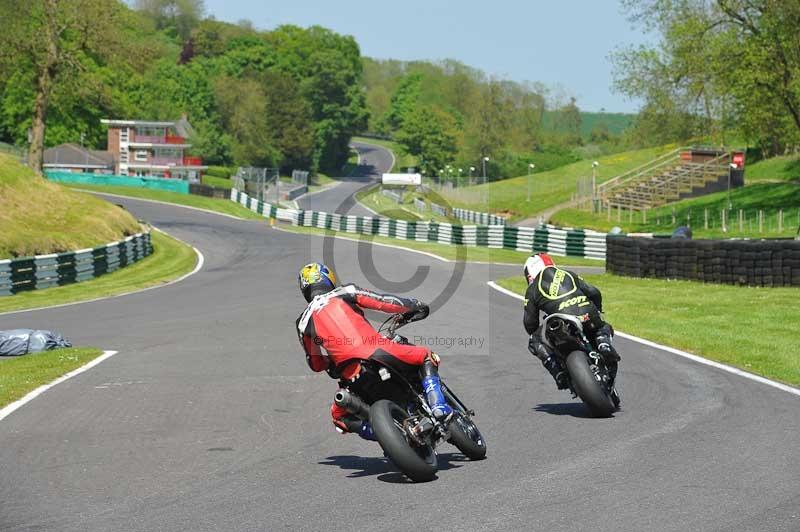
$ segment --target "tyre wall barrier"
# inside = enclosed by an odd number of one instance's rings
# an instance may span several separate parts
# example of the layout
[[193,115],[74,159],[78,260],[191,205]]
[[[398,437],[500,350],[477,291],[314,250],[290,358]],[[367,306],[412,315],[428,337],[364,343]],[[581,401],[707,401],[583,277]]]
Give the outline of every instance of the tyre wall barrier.
[[0,260],[0,296],[8,296],[24,291],[60,286],[92,279],[134,263],[151,254],[153,250],[149,230],[122,240],[94,248],[89,248],[70,252],[4,260]]
[[709,240],[655,239],[635,237],[609,236],[607,242],[607,271],[615,274],[637,277],[689,280],[727,284],[768,287],[791,286],[800,286],[800,241],[788,240]]
[[527,252],[546,252],[559,256],[576,256],[604,261],[606,252],[606,234],[574,229],[563,229],[552,226],[544,226],[537,228],[496,225],[459,225],[431,222],[409,222],[390,218],[353,216],[314,211],[281,208],[255,199],[233,188],[230,199],[265,217],[290,222],[295,225],[352,233],[374,235],[405,240],[413,240],[453,245],[478,246]]

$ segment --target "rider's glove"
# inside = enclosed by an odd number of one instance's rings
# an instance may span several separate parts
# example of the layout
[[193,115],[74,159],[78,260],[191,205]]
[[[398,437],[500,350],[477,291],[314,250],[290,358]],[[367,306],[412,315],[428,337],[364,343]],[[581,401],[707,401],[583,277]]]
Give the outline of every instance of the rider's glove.
[[417,300],[418,299],[410,299],[414,309],[402,315],[405,322],[412,322],[421,320],[427,318],[430,312],[430,309],[428,305]]

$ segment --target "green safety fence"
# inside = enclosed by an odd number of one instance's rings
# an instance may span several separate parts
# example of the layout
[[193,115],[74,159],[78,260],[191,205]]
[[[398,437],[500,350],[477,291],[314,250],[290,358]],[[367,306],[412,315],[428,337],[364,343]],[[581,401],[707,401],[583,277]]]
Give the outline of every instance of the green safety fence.
[[14,259],[0,260],[0,296],[12,295],[20,292],[64,285],[96,278],[104,274],[112,272],[138,261],[151,254],[153,250],[150,232],[146,231],[117,242],[113,242],[103,246],[64,253],[44,255]]
[[390,218],[351,216],[315,211],[279,208],[251,197],[232,188],[231,199],[251,210],[267,217],[290,222],[295,225],[359,234],[374,235],[403,240],[412,240],[454,245],[478,246],[503,249],[511,249],[524,252],[545,252],[559,256],[572,256],[604,260],[606,252],[606,234],[578,229],[560,228],[550,225],[535,228],[498,225],[458,225],[425,221],[409,222]]
[[76,173],[60,171],[45,171],[46,178],[55,182],[76,184],[133,187],[157,190],[161,190],[185,194],[189,194],[189,182],[181,179],[170,179],[150,177],[120,176],[122,175],[100,174]]

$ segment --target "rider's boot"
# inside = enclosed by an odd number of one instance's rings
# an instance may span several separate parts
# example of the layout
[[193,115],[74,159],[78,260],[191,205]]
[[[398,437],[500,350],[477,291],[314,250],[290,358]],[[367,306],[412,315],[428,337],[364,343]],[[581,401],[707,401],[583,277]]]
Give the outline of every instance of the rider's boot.
[[447,402],[441,389],[441,382],[438,373],[438,369],[431,360],[426,360],[422,367],[423,374],[422,383],[422,387],[425,393],[427,401],[435,418],[440,421],[447,419],[453,414],[453,409]]
[[566,373],[557,359],[553,356],[549,356],[541,362],[554,379],[559,390],[568,389],[568,379]]
[[620,397],[615,387],[615,383],[618,367],[617,362],[612,362],[608,364],[609,374],[609,385],[611,390],[610,395],[613,402],[616,408],[619,408],[620,402],[621,402]]
[[377,441],[376,437],[369,421],[363,421],[359,430],[358,431],[359,436],[363,439],[370,441]]
[[595,337],[598,351],[601,353],[608,362],[617,362],[621,359],[618,353],[612,344],[612,332],[601,329]]

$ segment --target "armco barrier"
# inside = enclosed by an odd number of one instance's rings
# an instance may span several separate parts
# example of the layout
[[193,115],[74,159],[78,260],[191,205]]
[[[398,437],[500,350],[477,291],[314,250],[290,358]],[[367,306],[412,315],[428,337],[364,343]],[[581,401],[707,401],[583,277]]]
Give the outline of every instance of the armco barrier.
[[152,253],[151,237],[149,231],[137,234],[120,241],[110,243],[104,246],[57,254],[43,255],[16,259],[0,260],[0,296],[6,296],[25,291],[59,286],[92,279],[104,274],[112,272],[138,261]]
[[189,194],[189,182],[181,179],[166,179],[150,177],[138,177],[114,175],[77,173],[53,171],[46,171],[45,174],[48,180],[56,182],[78,184],[112,186],[120,186],[160,190],[180,193],[185,194]]
[[727,284],[769,287],[784,286],[800,286],[800,241],[784,240],[711,240],[655,239],[636,237],[608,236],[607,271],[620,275],[653,278],[691,280]]
[[453,210],[453,216],[461,220],[483,225],[505,225],[507,221],[502,217],[487,213],[455,208]]
[[510,249],[526,252],[545,252],[561,256],[575,256],[601,260],[605,258],[605,234],[572,229],[562,229],[551,226],[536,228],[521,227],[469,225],[465,226],[431,222],[408,222],[391,218],[348,216],[324,212],[277,208],[273,205],[259,201],[233,188],[230,195],[232,200],[263,216],[291,222],[296,225],[352,233],[374,235],[405,240],[414,240],[454,245],[478,246],[502,249]]

